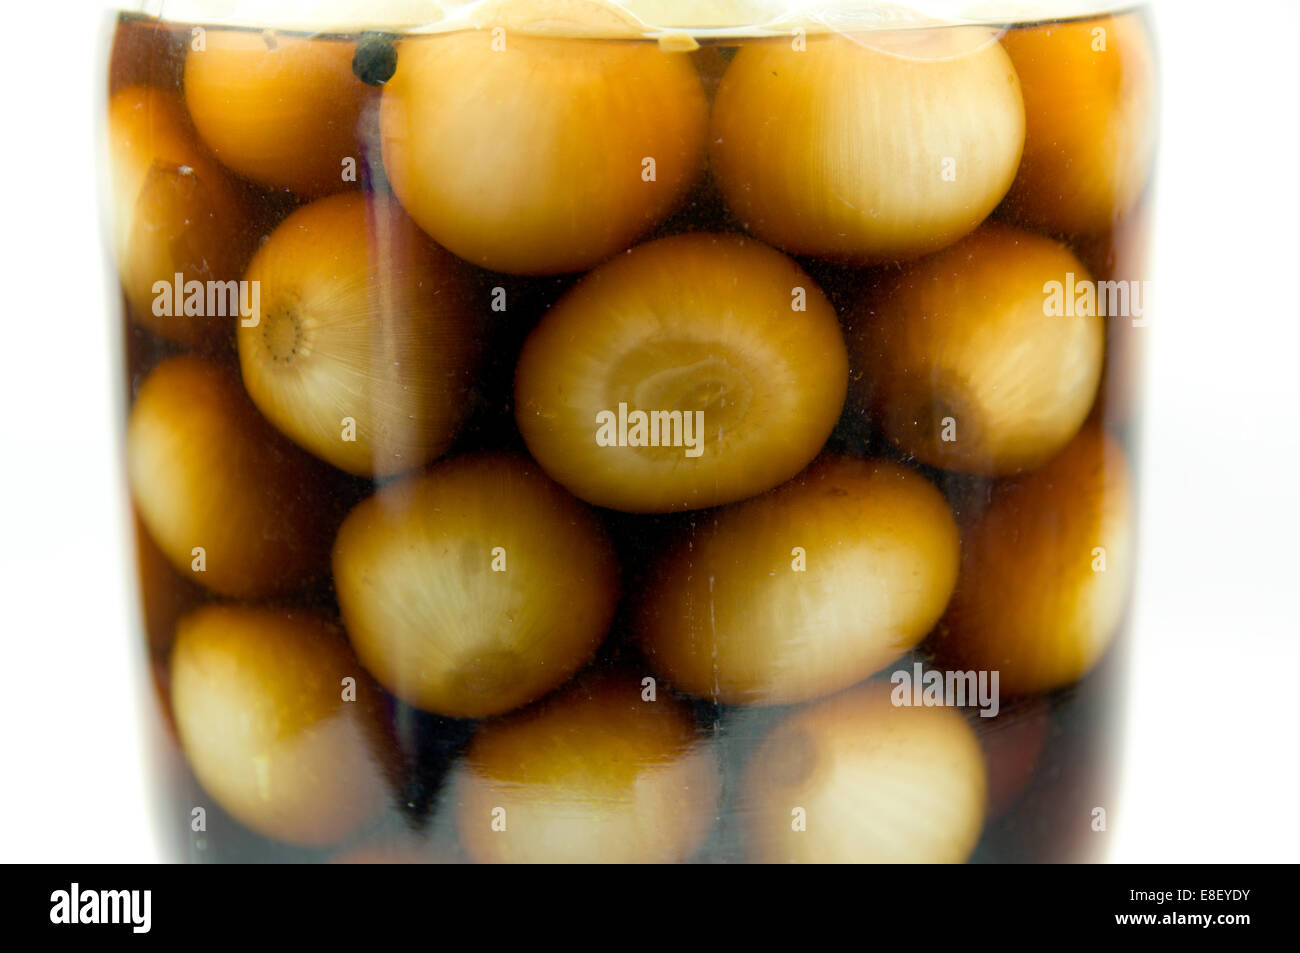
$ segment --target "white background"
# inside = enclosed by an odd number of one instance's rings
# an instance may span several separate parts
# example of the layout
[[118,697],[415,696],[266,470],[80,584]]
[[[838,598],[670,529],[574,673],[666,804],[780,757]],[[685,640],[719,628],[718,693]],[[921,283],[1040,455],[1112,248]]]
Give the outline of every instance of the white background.
[[[1300,460],[1300,176],[1295,117],[1300,108],[1300,14],[1296,1],[1167,2],[1157,6],[1164,92],[1145,454],[1143,552],[1123,800],[1111,814],[1116,861],[1300,860],[1297,744],[1300,529],[1296,468]],[[120,463],[115,340],[104,311],[108,288],[99,226],[94,106],[101,89],[105,36],[98,4],[6,6],[3,173],[3,329],[0,344],[0,633],[4,640],[0,734],[0,861],[147,861],[156,857],[141,759],[137,678],[128,632],[132,617]]]

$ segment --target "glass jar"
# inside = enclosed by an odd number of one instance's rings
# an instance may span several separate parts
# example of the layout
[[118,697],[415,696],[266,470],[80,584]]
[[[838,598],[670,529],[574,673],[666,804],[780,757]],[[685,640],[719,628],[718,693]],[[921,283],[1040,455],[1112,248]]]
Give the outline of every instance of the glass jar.
[[106,112],[111,242],[120,280],[127,396],[125,460],[135,517],[143,625],[139,650],[154,673],[162,827],[175,857],[198,861],[529,862],[980,862],[1102,859],[1115,789],[1128,610],[1133,590],[1136,460],[1156,104],[1152,33],[1145,9],[1060,1],[966,16],[963,3],[522,0],[301,6],[208,1],[123,13],[114,23]]

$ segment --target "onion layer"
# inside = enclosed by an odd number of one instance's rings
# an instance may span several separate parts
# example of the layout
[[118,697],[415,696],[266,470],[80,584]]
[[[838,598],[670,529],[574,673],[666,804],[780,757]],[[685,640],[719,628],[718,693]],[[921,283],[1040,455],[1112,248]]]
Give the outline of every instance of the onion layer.
[[[704,507],[742,499],[777,485],[802,469],[820,451],[842,409],[849,374],[844,344],[834,310],[816,285],[791,259],[754,241],[731,235],[685,234],[645,244],[593,271],[548,312],[525,344],[516,373],[516,418],[531,452],[547,472],[581,498],[600,505],[633,512],[656,512]],[[639,437],[635,413],[646,418]]]
[[[338,842],[378,813],[384,794],[383,772],[370,755],[373,732],[378,725],[380,692],[366,676],[336,626],[308,612],[209,605],[181,619],[171,662],[172,700],[181,741],[190,764],[203,787],[236,819],[266,836],[298,845],[323,846]],[[344,700],[344,678],[355,678],[355,700]]]
[[283,433],[317,456],[353,474],[386,476],[417,468],[448,449],[466,412],[469,379],[480,350],[473,311],[473,286],[467,268],[416,229],[395,202],[352,194],[326,197],[298,210],[281,224],[254,257],[245,278],[259,283],[262,315],[258,324],[237,329],[244,383],[257,406]]
[[957,527],[940,493],[919,474],[885,462],[829,458],[766,496],[720,511],[697,532],[680,540],[654,569],[637,611],[637,625],[649,662],[683,692],[732,704],[788,704],[826,695],[864,679],[919,642],[943,612],[956,578],[959,557]]
[[[857,403],[867,408],[890,439],[925,464],[978,474],[1007,474],[1039,466],[1063,448],[1085,421],[1097,392],[1104,356],[1105,322],[1094,307],[1080,306],[1070,289],[1091,286],[1089,274],[1073,253],[1053,240],[991,222],[960,243],[885,276],[860,302],[849,339]],[[1060,285],[1059,309],[1050,305],[1048,283]]]
[[618,569],[613,550],[594,515],[524,460],[499,453],[445,460],[427,474],[384,489],[355,508],[342,525],[334,547],[333,566],[338,599],[349,635],[362,662],[390,691],[419,708],[454,717],[482,717],[509,711],[555,688],[591,657],[610,625],[617,599]]
[[978,741],[962,716],[951,708],[893,706],[887,684],[873,683],[795,711],[768,736],[748,767],[742,812],[746,818],[752,860],[760,862],[837,863],[958,863],[966,860],[979,838],[985,812],[986,786],[984,765]]
[[710,166],[734,213],[751,233],[792,253],[869,263],[912,258],[947,245],[971,231],[992,211],[1013,181],[1024,137],[1024,109],[1016,74],[1003,50],[987,31],[944,30],[887,34],[809,36],[802,51],[789,39],[748,42],[737,52],[719,87],[712,115]]
[[716,755],[703,742],[685,706],[663,692],[653,701],[642,701],[642,685],[631,679],[607,676],[581,681],[569,689],[507,719],[484,724],[473,739],[452,788],[461,838],[468,855],[476,862],[539,863],[669,863],[687,860],[702,840],[718,808],[720,781]]
[[383,90],[381,117],[384,166],[396,194],[413,219],[438,242],[475,265],[510,273],[551,274],[583,270],[626,248],[667,214],[703,170],[708,108],[698,75],[687,55],[662,52],[653,44],[543,38],[512,34],[504,38],[477,31],[405,40],[400,46],[397,71]]

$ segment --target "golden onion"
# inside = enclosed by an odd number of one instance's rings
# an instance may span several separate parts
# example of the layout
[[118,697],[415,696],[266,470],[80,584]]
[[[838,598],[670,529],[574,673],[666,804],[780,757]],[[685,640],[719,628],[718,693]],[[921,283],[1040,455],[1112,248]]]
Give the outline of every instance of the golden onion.
[[174,288],[177,273],[183,283],[237,280],[255,244],[256,230],[250,227],[244,195],[232,179],[196,141],[178,96],[159,90],[135,85],[118,91],[109,102],[107,130],[111,177],[112,247],[130,314],[135,322],[164,337],[190,346],[215,345],[229,335],[237,317],[213,312],[204,305],[202,314],[184,314],[184,303],[160,295],[158,282]]
[[931,643],[948,668],[1000,671],[1000,690],[1012,694],[1044,692],[1074,683],[1094,666],[1114,639],[1125,611],[1133,567],[1133,488],[1128,463],[1122,449],[1107,433],[1090,425],[1060,454],[1041,469],[998,486],[991,504],[962,535],[962,572],[946,614]]
[[[834,310],[815,283],[791,259],[752,240],[730,235],[683,234],[645,244],[593,271],[548,312],[526,341],[516,372],[516,420],[529,449],[548,474],[587,501],[624,511],[652,512],[704,507],[751,497],[793,476],[818,454],[839,417],[847,385],[848,368],[843,339]],[[638,413],[648,425],[637,429]]]
[[448,449],[467,410],[467,390],[479,350],[471,277],[463,264],[428,240],[393,202],[351,193],[326,197],[296,211],[279,226],[254,257],[244,278],[260,287],[261,317],[255,327],[242,322],[237,335],[244,385],[265,416],[296,443],[351,474],[386,476],[417,468]]
[[143,381],[128,420],[126,447],[129,487],[142,521],[170,563],[183,575],[220,594],[238,598],[255,598],[297,589],[319,580],[328,570],[329,544],[336,521],[329,500],[330,485],[323,468],[277,434],[261,417],[245,395],[235,375],[213,362],[187,354],[165,360]]
[[1016,74],[1003,50],[986,30],[958,29],[851,35],[837,34],[746,42],[736,54],[719,87],[712,115],[710,158],[712,170],[735,216],[755,235],[792,253],[867,263],[909,259],[950,244],[975,228],[1002,199],[1015,174],[1024,136],[1024,109]]
[[745,818],[751,859],[760,862],[835,863],[958,863],[967,859],[979,838],[985,813],[986,779],[979,743],[963,717],[955,709],[938,707],[894,707],[886,683],[872,683],[794,711],[767,736],[747,768],[741,811]]
[[551,274],[583,270],[622,250],[667,215],[703,170],[708,108],[697,72],[687,54],[661,52],[655,44],[469,32],[403,40],[395,74],[383,90],[381,116],[384,167],[397,196],[412,218],[439,243],[475,265],[510,273]]
[[595,516],[523,459],[502,454],[482,454],[444,460],[426,474],[386,488],[356,507],[344,521],[334,546],[333,563],[338,600],[351,641],[363,663],[388,690],[417,707],[453,717],[481,717],[505,712],[534,700],[559,685],[591,657],[609,627],[617,600],[618,568],[614,552]]
[[1001,40],[1019,75],[1025,100],[1026,128],[1023,160],[1006,200],[1006,214],[1022,224],[1059,233],[1103,233],[1136,203],[1148,180],[1155,150],[1156,75],[1153,48],[1141,15],[1126,15],[1014,29]]
[[352,73],[355,44],[341,39],[296,37],[268,32],[208,29],[203,49],[191,49],[185,61],[184,84],[187,105],[199,134],[223,164],[248,179],[265,186],[288,189],[304,198],[355,187],[366,161],[357,128],[362,111],[374,92]]
[[643,700],[643,684],[630,678],[608,675],[579,681],[569,689],[508,718],[483,724],[472,740],[451,789],[462,843],[473,862],[538,863],[670,863],[688,860],[706,834],[719,807],[720,780],[717,758],[680,702],[660,691],[652,702]]
[[639,602],[635,620],[648,662],[683,692],[732,704],[787,704],[827,695],[868,677],[921,641],[944,610],[958,572],[958,530],[943,497],[922,475],[887,462],[829,457],[770,494],[723,510],[674,545],[650,572],[650,581]]
[[[855,399],[899,447],[929,465],[978,474],[1009,474],[1039,466],[1063,448],[1085,421],[1098,389],[1104,355],[1105,321],[1077,290],[1093,285],[1085,268],[1067,248],[1050,239],[997,223],[989,223],[956,245],[883,276],[860,301],[848,339],[855,375]],[[1061,287],[1060,308],[1055,307],[1047,289],[1052,281]]]
[[[206,791],[238,821],[269,837],[298,845],[325,846],[342,840],[379,813],[385,789],[382,769],[370,754],[381,712],[379,690],[367,677],[336,626],[309,612],[229,606],[206,606],[181,619],[171,661],[171,696],[179,735],[189,764]],[[353,679],[353,700],[345,700],[345,679]]]

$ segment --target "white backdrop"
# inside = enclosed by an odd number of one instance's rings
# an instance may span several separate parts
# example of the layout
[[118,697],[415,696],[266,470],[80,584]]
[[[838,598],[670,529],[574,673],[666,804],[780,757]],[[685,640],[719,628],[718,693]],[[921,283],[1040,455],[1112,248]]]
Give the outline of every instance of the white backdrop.
[[[1164,90],[1144,479],[1143,553],[1123,798],[1111,816],[1116,861],[1300,860],[1296,700],[1300,526],[1295,490],[1300,451],[1300,322],[1296,108],[1300,6],[1293,0],[1244,0],[1235,4],[1171,1],[1157,4]],[[101,80],[103,24],[98,3],[64,3],[60,19],[34,3],[6,11],[4,183],[5,370],[0,379],[0,597],[4,643],[0,860],[141,861],[155,859],[138,723],[140,697],[128,633],[131,608],[118,447],[116,356],[103,305],[107,288],[97,212],[93,107]]]
[[1156,5],[1163,72],[1163,137],[1160,154],[1154,267],[1156,286],[1149,353],[1141,561],[1124,796],[1116,822],[1116,861],[1300,860],[1300,825],[1296,812],[1298,702],[1292,680],[1299,670],[1300,528],[1296,469],[1300,462],[1300,299],[1288,289],[1297,271],[1300,183],[1289,165],[1298,148],[1295,98],[1300,91],[1300,5],[1294,0],[1250,0],[1232,4],[1171,1]]

